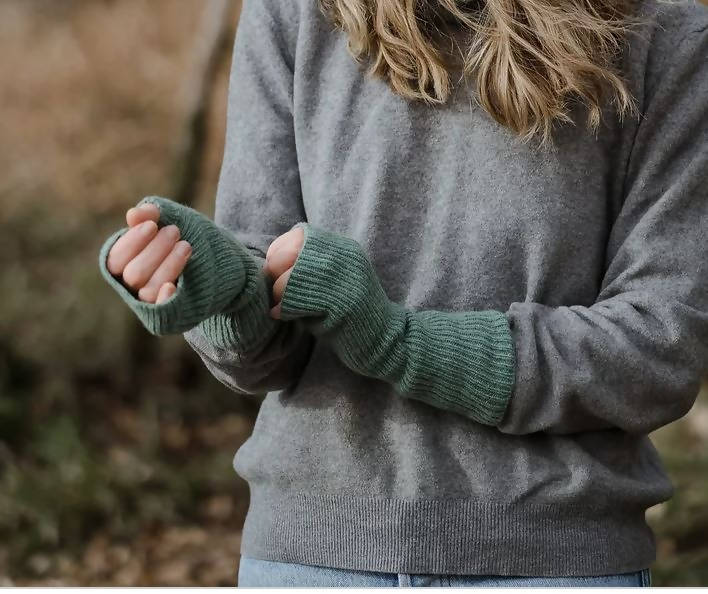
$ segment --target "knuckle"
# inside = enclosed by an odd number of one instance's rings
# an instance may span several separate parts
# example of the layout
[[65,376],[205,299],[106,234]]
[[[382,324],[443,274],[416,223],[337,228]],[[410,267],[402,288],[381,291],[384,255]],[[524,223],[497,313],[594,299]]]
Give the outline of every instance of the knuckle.
[[285,271],[293,265],[299,253],[299,249],[295,246],[291,245],[283,246],[274,253],[272,257],[273,269],[281,273]]
[[273,240],[269,246],[265,257],[269,258],[273,256],[277,251],[279,249],[279,245],[283,242],[284,235],[280,235]]
[[139,265],[136,265],[134,261],[132,261],[126,265],[123,271],[122,276],[124,283],[134,290],[140,289],[144,284],[144,276]]
[[286,261],[288,265],[287,267],[289,268],[293,266],[300,252],[300,248],[296,246],[291,246],[286,253]]
[[112,250],[110,250],[106,262],[106,267],[109,272],[114,275],[118,275],[122,273],[122,270],[118,260],[117,254]]
[[287,238],[287,244],[290,246],[295,246],[302,241],[304,237],[304,233],[302,228],[295,228],[288,231],[285,235]]
[[175,224],[171,224],[164,227],[160,230],[161,235],[172,241],[176,242],[180,237],[180,230]]

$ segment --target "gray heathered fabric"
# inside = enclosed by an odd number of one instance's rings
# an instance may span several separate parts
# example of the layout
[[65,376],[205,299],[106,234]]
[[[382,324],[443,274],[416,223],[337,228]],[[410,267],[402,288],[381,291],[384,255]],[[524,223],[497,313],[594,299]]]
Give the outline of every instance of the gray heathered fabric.
[[246,0],[235,48],[225,153],[216,206],[216,223],[232,229],[254,254],[264,255],[271,241],[301,220],[357,239],[369,254],[389,298],[412,308],[457,311],[494,308],[506,312],[516,342],[516,385],[505,417],[498,429],[396,394],[387,383],[356,375],[295,322],[284,322],[270,343],[246,356],[217,349],[195,330],[184,335],[218,379],[243,395],[270,391],[261,406],[253,433],[236,454],[234,468],[250,483],[251,501],[242,541],[242,554],[258,558],[388,572],[545,575],[594,575],[639,570],[655,560],[654,538],[644,519],[645,509],[670,497],[673,490],[647,433],[684,415],[695,400],[708,358],[708,16],[701,6],[642,3],[647,22],[630,40],[622,66],[644,116],[620,126],[610,112],[596,139],[585,131],[580,108],[577,125],[559,128],[555,151],[538,151],[492,121],[461,86],[450,105],[436,109],[395,97],[383,82],[367,78],[347,52],[346,39],[323,19],[314,0]]

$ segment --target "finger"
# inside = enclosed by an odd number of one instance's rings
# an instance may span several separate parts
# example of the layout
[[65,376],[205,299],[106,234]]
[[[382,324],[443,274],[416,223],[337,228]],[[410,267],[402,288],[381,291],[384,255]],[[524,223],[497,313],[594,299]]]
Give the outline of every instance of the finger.
[[273,285],[273,294],[275,302],[281,302],[283,294],[289,278],[293,268],[289,268],[286,272],[279,276]]
[[278,303],[277,305],[270,309],[270,316],[275,319],[280,319],[281,317],[281,303]]
[[275,245],[271,244],[272,249],[269,247],[270,257],[266,259],[267,267],[265,272],[275,279],[293,266],[303,246],[303,237],[300,228],[293,231],[300,231],[300,234],[294,233],[289,237]]
[[[276,278],[294,263],[293,255],[296,258],[302,248],[304,241],[304,231],[300,228],[295,228],[278,237],[272,242],[267,251],[266,256],[267,270],[272,273],[273,278]],[[291,259],[291,263],[284,267],[283,264]]]
[[172,250],[178,240],[180,235],[179,230],[175,225],[169,225],[159,230],[157,234],[151,242],[136,256],[126,265],[123,271],[123,280],[126,285],[136,291],[145,286],[160,265]]
[[143,301],[155,303],[159,291],[165,283],[171,283],[175,282],[182,272],[192,252],[191,246],[187,241],[183,240],[176,243],[172,250],[162,262],[146,284],[138,291],[138,297]]
[[162,285],[159,291],[156,299],[156,303],[159,304],[165,301],[171,297],[176,291],[176,286],[172,283],[166,283]]
[[264,268],[264,272],[273,279],[277,279],[288,270],[293,267],[298,256],[299,250],[290,248],[290,246],[285,246],[274,252],[270,259],[266,261]]
[[158,224],[160,216],[159,208],[155,205],[146,203],[136,207],[130,208],[126,213],[126,221],[128,226],[132,227],[148,220],[151,220]]
[[289,232],[281,235],[275,238],[270,244],[266,253],[266,260],[269,260],[272,254],[283,242],[288,242]]
[[121,275],[128,263],[142,251],[153,239],[158,232],[158,228],[156,223],[152,221],[147,221],[129,230],[117,240],[110,250],[107,258],[106,265],[110,273],[114,275]]

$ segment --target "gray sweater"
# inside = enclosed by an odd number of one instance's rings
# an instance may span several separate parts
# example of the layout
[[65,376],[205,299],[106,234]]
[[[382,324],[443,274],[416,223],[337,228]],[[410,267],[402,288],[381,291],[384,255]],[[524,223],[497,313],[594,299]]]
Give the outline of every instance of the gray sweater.
[[609,108],[597,138],[585,131],[583,108],[576,108],[578,126],[559,126],[551,151],[522,143],[475,104],[469,90],[460,86],[447,106],[434,108],[400,99],[382,81],[369,78],[347,52],[347,39],[322,17],[315,0],[245,0],[234,51],[225,152],[216,202],[215,222],[233,233],[261,263],[271,241],[302,220],[357,241],[368,256],[389,299],[411,310],[457,312],[495,310],[507,317],[515,354],[515,383],[502,419],[493,426],[419,399],[402,397],[390,382],[355,372],[299,320],[279,321],[265,339],[245,349],[216,344],[200,325],[184,335],[216,378],[246,398],[265,393],[253,432],[236,454],[233,467],[250,485],[251,499],[242,539],[242,555],[266,559],[387,572],[525,575],[595,575],[633,571],[649,566],[655,558],[654,536],[645,521],[645,509],[669,498],[673,490],[647,434],[685,414],[694,402],[708,363],[708,12],[700,6],[641,2],[646,24],[631,36],[622,60],[625,75],[639,103],[641,118],[620,124]]

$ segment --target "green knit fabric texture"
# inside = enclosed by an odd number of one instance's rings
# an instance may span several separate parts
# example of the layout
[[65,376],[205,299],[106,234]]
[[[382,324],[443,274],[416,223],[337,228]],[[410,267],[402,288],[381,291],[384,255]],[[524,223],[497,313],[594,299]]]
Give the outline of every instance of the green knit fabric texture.
[[367,255],[355,240],[303,223],[298,223],[305,233],[305,243],[296,260],[284,291],[281,307],[281,320],[300,319],[308,330],[329,344],[347,367],[361,374],[390,382],[399,394],[463,415],[483,424],[496,426],[502,419],[513,390],[515,378],[515,351],[510,327],[504,313],[494,310],[465,312],[413,311],[389,300]]
[[129,228],[120,229],[105,241],[99,253],[99,265],[102,275],[128,305],[149,332],[158,336],[183,333],[198,325],[211,342],[219,348],[246,352],[255,348],[275,332],[278,321],[269,316],[272,286],[262,269],[262,261],[257,258],[227,230],[218,226],[206,216],[191,208],[168,199],[150,195],[139,202],[138,206],[145,203],[155,204],[161,210],[158,226],[175,225],[180,229],[181,237],[192,245],[192,253],[176,284],[176,292],[165,302],[153,304],[142,301],[116,277],[109,272],[106,264],[108,253],[113,245]]

